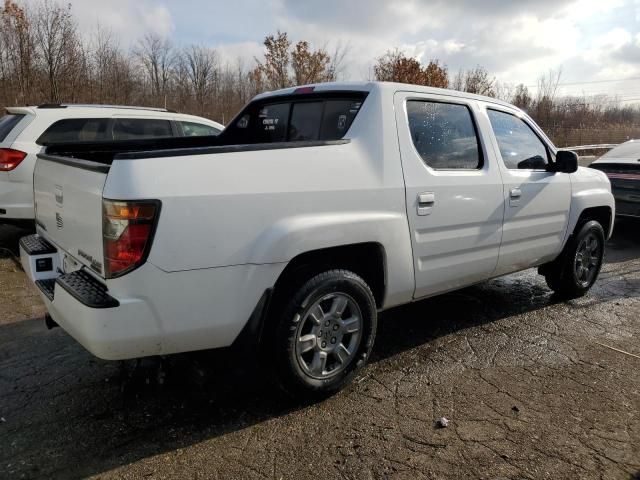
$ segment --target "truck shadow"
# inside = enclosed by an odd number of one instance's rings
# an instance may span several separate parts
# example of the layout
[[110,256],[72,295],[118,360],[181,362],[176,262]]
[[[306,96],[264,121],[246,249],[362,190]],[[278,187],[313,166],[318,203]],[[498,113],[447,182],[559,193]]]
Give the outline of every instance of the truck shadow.
[[[313,405],[292,400],[275,391],[269,375],[270,359],[250,354],[244,356],[226,351],[211,351],[126,362],[105,362],[92,357],[61,330],[46,331],[41,318],[0,325],[0,443],[0,469],[12,477],[45,478],[75,478],[98,474],[155,455],[186,447],[302,409],[313,409]],[[516,315],[542,309],[558,302],[536,276],[526,273],[499,279],[453,293],[414,303],[381,314],[376,345],[371,361],[378,364],[400,353],[472,327],[488,324]],[[615,291],[598,289],[589,302],[609,301],[617,295]],[[631,227],[620,241],[638,248],[637,236]],[[614,263],[624,262],[627,247],[623,246]],[[337,396],[349,395],[359,386],[353,385]]]

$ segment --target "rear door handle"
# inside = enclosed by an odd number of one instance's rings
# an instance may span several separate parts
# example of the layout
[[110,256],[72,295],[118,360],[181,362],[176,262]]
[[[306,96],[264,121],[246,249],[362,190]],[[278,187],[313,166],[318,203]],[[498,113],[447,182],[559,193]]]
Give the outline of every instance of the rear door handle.
[[435,201],[435,192],[426,192],[418,194],[417,211],[417,215],[422,216],[429,215],[433,208]]

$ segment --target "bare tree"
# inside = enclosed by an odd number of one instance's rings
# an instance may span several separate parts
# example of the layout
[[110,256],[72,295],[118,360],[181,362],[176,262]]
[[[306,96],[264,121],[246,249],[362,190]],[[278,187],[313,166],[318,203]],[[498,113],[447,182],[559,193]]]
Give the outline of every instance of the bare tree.
[[2,27],[1,34],[3,50],[1,55],[4,63],[18,85],[17,97],[14,101],[28,103],[32,97],[32,89],[35,72],[35,43],[31,16],[27,10],[11,0],[5,0],[2,10]]
[[553,113],[555,100],[561,76],[561,69],[556,70],[550,70],[539,78],[537,88],[535,112],[536,119],[545,124],[550,126]]
[[81,63],[81,56],[75,22],[71,13],[71,4],[64,7],[47,0],[42,3],[35,20],[35,44],[38,54],[42,60],[46,76],[46,90],[50,101],[58,103],[61,99],[60,85],[63,77],[69,78],[78,73],[78,67]]
[[483,95],[492,97],[496,97],[495,84],[495,78],[490,77],[489,72],[483,67],[478,65],[472,69],[466,71],[460,70],[454,79],[452,86],[453,89],[475,94]]
[[330,61],[327,70],[331,73],[331,77],[333,81],[337,80],[342,77],[344,72],[345,66],[345,60],[350,50],[349,44],[347,43],[338,42],[333,50],[333,52],[330,56]]
[[524,84],[520,84],[516,86],[515,92],[510,101],[516,106],[524,110],[528,110],[530,107],[533,101],[528,89]]
[[152,98],[155,102],[162,101],[166,101],[167,92],[171,78],[174,61],[174,52],[170,41],[154,33],[149,33],[140,40],[134,53],[140,62],[151,87]]
[[92,93],[91,97],[96,99],[97,103],[107,103],[112,102],[113,85],[112,87],[114,65],[117,59],[118,49],[111,32],[98,25],[91,39],[91,70],[93,79],[91,87]]
[[552,102],[555,100],[562,73],[562,68],[556,70],[550,69],[547,73],[539,77],[537,85],[537,101],[539,102],[546,99]]
[[190,82],[194,97],[201,114],[205,112],[206,108],[206,104],[213,92],[218,82],[219,71],[217,63],[217,56],[215,50],[205,47],[193,45],[184,50],[183,59],[186,69],[186,73]]

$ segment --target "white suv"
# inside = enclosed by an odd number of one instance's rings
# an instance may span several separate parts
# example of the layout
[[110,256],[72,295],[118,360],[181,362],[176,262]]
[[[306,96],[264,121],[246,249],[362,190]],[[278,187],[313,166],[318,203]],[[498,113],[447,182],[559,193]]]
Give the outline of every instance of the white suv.
[[33,195],[33,172],[37,154],[43,146],[60,143],[147,139],[163,137],[203,136],[217,135],[224,127],[220,124],[204,118],[152,108],[91,105],[46,104],[41,106],[9,107],[0,121],[0,223],[28,223],[34,220]]

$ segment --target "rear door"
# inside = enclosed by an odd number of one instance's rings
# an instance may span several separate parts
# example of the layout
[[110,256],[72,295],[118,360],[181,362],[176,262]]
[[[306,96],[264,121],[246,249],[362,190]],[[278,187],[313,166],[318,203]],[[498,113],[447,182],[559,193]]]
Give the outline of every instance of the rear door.
[[491,105],[486,111],[494,134],[492,140],[497,153],[504,183],[505,216],[503,237],[496,275],[517,271],[552,260],[560,253],[565,237],[571,201],[571,184],[569,174],[548,172],[545,170],[551,159],[552,149],[534,123],[517,111]]
[[429,95],[398,91],[395,97],[395,103],[402,164],[406,187],[406,200],[414,257],[416,286],[414,296],[418,298],[458,288],[490,277],[496,268],[501,238],[504,208],[502,180],[490,147],[488,150],[482,137],[478,105],[476,101],[440,95]]

